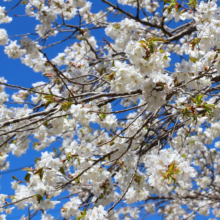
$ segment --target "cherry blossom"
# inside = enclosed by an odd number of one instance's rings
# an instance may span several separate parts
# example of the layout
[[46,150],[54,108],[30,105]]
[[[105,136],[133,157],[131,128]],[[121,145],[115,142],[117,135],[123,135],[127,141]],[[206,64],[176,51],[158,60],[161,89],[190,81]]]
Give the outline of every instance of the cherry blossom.
[[[79,0],[27,0],[17,1],[3,0],[0,7],[0,44],[5,58],[27,66],[32,74],[42,75],[45,80],[34,82],[28,87],[18,83],[13,85],[7,75],[0,77],[0,170],[2,174],[10,170],[13,157],[27,154],[30,147],[40,152],[32,166],[23,167],[23,179],[14,175],[11,183],[3,183],[11,186],[13,194],[8,195],[2,191],[0,195],[0,219],[5,220],[19,209],[23,210],[21,220],[30,219],[36,215],[43,220],[65,219],[92,220],[146,219],[151,215],[161,215],[165,219],[193,219],[197,216],[213,216],[214,220],[220,217],[219,197],[220,177],[220,126],[219,122],[220,108],[219,90],[220,72],[220,5],[218,1],[191,1],[121,0],[116,1],[100,0],[95,1]],[[23,33],[16,33],[13,21],[24,15],[33,28]],[[59,211],[59,216],[53,213],[55,209]],[[21,14],[17,15],[14,10],[20,10]],[[97,10],[96,5],[100,4],[101,10]],[[49,51],[54,48],[55,54]]]

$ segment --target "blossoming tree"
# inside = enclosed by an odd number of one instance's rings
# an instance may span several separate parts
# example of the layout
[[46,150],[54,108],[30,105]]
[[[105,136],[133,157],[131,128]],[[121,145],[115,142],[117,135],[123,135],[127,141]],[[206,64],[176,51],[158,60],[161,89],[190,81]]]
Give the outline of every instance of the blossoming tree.
[[[156,214],[163,215],[165,219],[193,219],[198,215],[209,216],[211,212],[215,219],[220,218],[220,145],[218,138],[220,134],[220,12],[217,1],[173,0],[120,0],[116,1],[100,0],[91,1],[81,0],[14,0],[13,8],[7,8],[8,0],[4,0],[4,7],[0,6],[0,23],[10,23],[0,29],[0,42],[1,48],[9,59],[21,59],[21,65],[26,65],[45,76],[45,82],[37,82],[27,88],[10,84],[4,77],[0,78],[0,171],[8,170],[10,165],[9,153],[19,156],[25,153],[32,143],[36,151],[43,151],[40,158],[35,161],[34,167],[26,167],[23,181],[15,178],[11,185],[14,191],[13,195],[0,194],[0,220],[13,212],[13,208],[24,209],[22,220],[32,219],[39,212],[42,220],[51,220],[55,219],[50,212],[61,202],[60,219],[90,220],[147,219],[149,215]],[[13,17],[13,10],[18,7],[24,11],[31,23],[34,17],[38,23],[35,28],[35,33],[23,34],[15,39],[8,37],[7,28],[12,20],[19,16]],[[53,58],[49,58],[47,50],[58,45],[64,45],[62,51],[57,51]],[[93,2],[107,6],[97,14],[92,13]],[[57,152],[50,152],[46,148],[59,140],[61,146]],[[96,31],[103,31],[102,41],[96,41]],[[9,95],[5,91],[5,87],[18,90]],[[12,108],[7,104],[11,98],[16,104]],[[117,18],[113,21],[108,17],[113,15]],[[125,5],[132,6],[130,12]],[[68,198],[68,202],[63,202],[63,198]],[[64,44],[71,40],[70,46]]]

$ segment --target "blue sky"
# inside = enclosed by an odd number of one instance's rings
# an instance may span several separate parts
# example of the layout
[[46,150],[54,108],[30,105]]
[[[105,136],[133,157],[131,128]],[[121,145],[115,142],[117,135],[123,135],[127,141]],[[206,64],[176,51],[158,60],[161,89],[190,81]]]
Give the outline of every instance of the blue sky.
[[[0,77],[5,77],[9,84],[15,85],[19,85],[25,87],[31,87],[31,84],[40,81],[45,81],[46,79],[40,73],[36,73],[28,67],[22,64],[19,59],[14,60],[9,58],[5,55],[3,49],[3,45],[0,48],[0,58],[1,70]],[[34,150],[33,149],[31,144],[30,147],[25,155],[23,155],[19,158],[15,156],[10,155],[8,159],[10,162],[10,169],[5,172],[0,172],[1,178],[0,194],[14,194],[9,183],[13,180],[11,176],[13,175],[22,181],[27,171],[18,171],[17,169],[33,165],[35,157],[40,157],[41,153]],[[34,18],[30,18],[25,16],[21,16],[19,17],[14,17],[12,22],[9,24],[1,24],[0,28],[5,28],[7,31],[9,36],[17,35],[27,33],[34,33],[34,29],[38,22]],[[63,52],[66,46],[75,42],[73,40],[61,44],[57,46],[53,47],[46,51],[49,57],[49,58],[53,58],[59,53]],[[100,2],[100,0],[89,0],[93,3],[92,8],[92,12],[96,13],[103,9],[107,8],[107,5]],[[14,210],[11,215],[6,218],[9,219],[19,219],[23,214],[27,214],[27,212],[22,210]],[[20,6],[9,13],[9,16],[18,15],[24,15],[25,4],[24,6]],[[1,1],[1,6],[5,6],[8,10],[18,2],[18,0],[13,0],[10,2],[5,2]],[[103,40],[104,29],[100,30],[93,32],[95,37],[99,40]],[[55,216],[59,216],[60,206],[59,204],[55,209],[48,212]],[[124,10],[129,10],[132,14],[135,10],[131,7],[126,6]],[[112,15],[108,21],[116,21],[120,18],[118,15],[115,19]],[[56,144],[45,149],[49,151],[54,147],[60,147]],[[158,217],[150,217],[147,219],[161,219],[161,217]],[[11,40],[19,40],[21,37],[15,37]],[[11,95],[13,91],[6,89],[6,90]],[[8,106],[19,107],[19,105],[14,105],[10,104]],[[33,219],[40,219],[38,215]],[[117,1],[113,0],[112,3],[114,3]],[[200,220],[205,218],[201,217]]]

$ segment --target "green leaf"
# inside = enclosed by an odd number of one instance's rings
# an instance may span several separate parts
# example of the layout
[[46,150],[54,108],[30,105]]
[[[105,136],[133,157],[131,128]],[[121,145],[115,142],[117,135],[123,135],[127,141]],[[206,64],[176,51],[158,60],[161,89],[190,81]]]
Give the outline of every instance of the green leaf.
[[195,103],[196,103],[196,99],[195,99],[191,97],[192,101]]
[[114,72],[110,74],[105,76],[105,78],[111,81],[114,77],[116,73],[117,72]]
[[27,0],[23,0],[21,3],[21,5],[27,4],[29,2]]
[[73,103],[72,101],[70,102],[66,102],[62,104],[61,109],[65,111],[69,109]]
[[191,7],[194,8],[198,5],[196,4],[200,1],[194,0],[189,0],[189,3],[185,3],[187,4]]
[[75,219],[78,220],[79,220],[85,217],[86,215],[86,208],[84,208],[83,213],[82,211],[80,216]]
[[20,181],[16,178],[18,177],[12,176],[13,179],[17,181]]
[[26,167],[21,170],[23,171],[29,171],[31,169],[28,167]]
[[120,24],[116,24],[118,23],[114,24],[113,25],[113,26],[115,29],[116,30],[120,29]]
[[34,175],[38,174],[41,180],[42,180],[44,171],[43,172],[43,168],[38,169],[35,173],[34,171]]
[[80,179],[79,176],[76,180],[75,178],[75,183],[78,184],[80,183]]
[[45,110],[49,105],[49,104],[53,103],[53,101],[47,101],[45,104]]
[[189,57],[191,62],[195,63],[200,59],[196,58]]
[[201,101],[203,97],[203,94],[198,96],[198,101]]
[[186,158],[188,156],[185,154],[180,155],[184,158]]
[[164,39],[160,37],[155,37],[151,38],[150,42],[169,42]]
[[43,201],[43,197],[40,195],[36,195],[38,203],[41,203],[39,202]]
[[175,162],[172,162],[174,163],[170,164],[169,169],[171,172],[173,170],[175,166]]
[[56,155],[58,152],[56,148],[54,146],[53,151]]
[[60,170],[60,174],[61,172],[64,176],[65,174],[64,167],[60,167],[59,172]]
[[154,48],[153,44],[151,44],[149,45],[150,49],[150,52],[153,53],[154,53]]
[[53,96],[53,94],[50,88],[49,89],[50,95]]
[[28,182],[29,184],[31,175],[30,173],[27,173],[24,179],[27,181],[25,182]]
[[211,108],[215,108],[215,105],[213,104],[204,104],[207,106]]
[[71,96],[69,92],[68,97],[69,102],[72,102]]
[[142,44],[146,44],[146,41],[142,40],[141,41],[137,41]]
[[168,56],[165,55],[163,58],[164,60],[168,60]]
[[35,161],[34,159],[35,163],[39,163],[37,162],[41,160],[41,159],[37,157],[35,157]]
[[34,175],[38,174],[43,171],[43,168],[42,168],[38,169],[38,170],[34,172]]
[[106,118],[106,114],[102,113],[100,114],[100,118],[104,120]]
[[114,141],[113,141],[109,143],[110,146],[114,145]]
[[69,162],[72,157],[72,154],[70,153],[68,153],[67,155],[67,159]]

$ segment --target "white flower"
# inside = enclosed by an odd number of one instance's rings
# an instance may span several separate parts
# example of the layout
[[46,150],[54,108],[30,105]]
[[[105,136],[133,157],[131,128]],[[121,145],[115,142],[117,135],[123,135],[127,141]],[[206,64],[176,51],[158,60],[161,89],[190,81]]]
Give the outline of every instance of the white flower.
[[35,194],[40,195],[43,197],[46,191],[46,188],[44,184],[40,182],[38,182],[37,186],[34,187]]
[[0,220],[6,220],[6,215],[2,214],[1,216],[0,214]]
[[9,197],[8,196],[4,194],[0,194],[0,206],[4,206],[2,205],[5,203],[5,199]]
[[145,210],[149,213],[153,213],[155,210],[155,205],[151,203],[147,203],[144,208],[145,208]]
[[97,207],[92,208],[94,209],[89,209],[84,219],[85,220],[107,220],[107,213],[108,212],[104,211],[104,207],[100,205],[99,205],[98,209]]
[[12,98],[14,101],[19,103],[20,101],[22,103],[23,102],[27,99],[28,93],[28,92],[23,90],[19,90],[19,92],[12,95]]
[[110,130],[112,128],[114,131],[116,128],[117,122],[116,117],[117,116],[113,115],[108,114],[104,119],[102,123],[104,127],[108,130]]
[[62,216],[68,219],[69,218],[72,216],[78,216],[80,213],[79,206],[81,203],[80,199],[77,197],[72,197],[70,200],[70,201],[63,205],[63,209],[62,207],[61,212]]
[[186,189],[191,187],[191,183],[190,179],[191,177],[195,177],[195,171],[184,158],[179,155],[177,151],[176,151],[171,148],[167,149],[164,149],[159,152],[159,155],[156,150],[153,154],[149,155],[146,156],[146,161],[145,163],[147,168],[147,172],[149,176],[149,184],[157,189],[160,193],[165,194],[171,190],[172,190],[172,184],[178,183],[182,188],[186,188]]
[[10,23],[12,20],[12,18],[7,15],[5,11],[5,7],[1,7],[0,5],[0,24],[3,23]]
[[77,8],[78,7],[84,7],[86,4],[86,0],[72,0],[72,2],[73,6]]
[[8,42],[8,37],[7,33],[5,29],[0,29],[0,45],[6,45]]
[[53,216],[52,216],[48,214],[45,213],[41,215],[41,220],[54,220]]
[[21,49],[20,45],[17,44],[17,41],[10,41],[10,44],[4,48],[6,49],[4,50],[5,54],[7,54],[9,58],[13,58],[14,59],[19,58],[24,55],[25,51],[26,50]]
[[59,201],[52,201],[49,199],[45,199],[41,204],[41,208],[45,210],[45,209],[49,210],[47,209],[54,209],[56,204],[59,204],[61,202]]
[[0,165],[3,165],[5,161],[8,156],[7,154],[0,153]]
[[205,188],[211,183],[211,179],[209,177],[205,176],[206,177],[201,177],[203,178],[198,179],[197,184],[198,185],[202,188],[204,189]]
[[25,48],[26,53],[25,51],[26,54],[31,54],[33,58],[34,57],[37,57],[39,54],[38,50],[37,43],[32,41],[32,40],[27,37],[23,37],[19,42],[21,45],[24,50]]

